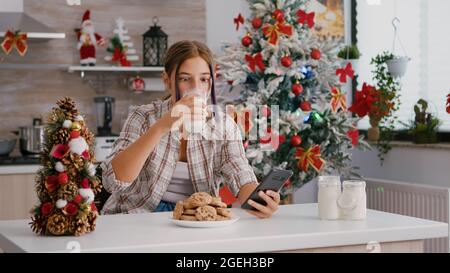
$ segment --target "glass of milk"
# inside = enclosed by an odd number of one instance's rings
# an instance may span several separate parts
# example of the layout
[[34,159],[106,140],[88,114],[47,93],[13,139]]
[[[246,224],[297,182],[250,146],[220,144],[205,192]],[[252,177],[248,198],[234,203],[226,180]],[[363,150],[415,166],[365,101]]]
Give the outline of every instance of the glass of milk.
[[[189,114],[185,114],[183,122],[184,128],[187,132],[192,133],[202,133],[205,125],[206,119],[206,111],[198,113],[190,113],[198,116],[195,118]],[[184,92],[183,97],[194,96],[194,105],[199,108],[202,104],[207,104],[207,97],[208,99],[207,93],[199,89],[192,89]]]

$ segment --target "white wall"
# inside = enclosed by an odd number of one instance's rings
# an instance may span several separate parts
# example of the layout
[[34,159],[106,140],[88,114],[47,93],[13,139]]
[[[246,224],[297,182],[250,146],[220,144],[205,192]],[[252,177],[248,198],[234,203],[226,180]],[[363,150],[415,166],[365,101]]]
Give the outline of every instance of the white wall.
[[229,42],[234,43],[239,42],[239,37],[243,36],[242,27],[237,32],[235,26],[233,19],[240,13],[246,18],[249,13],[248,4],[246,0],[206,0],[206,11],[207,33],[207,43],[211,50],[216,53],[220,53],[222,42]]
[[23,12],[23,0],[1,0],[0,11],[3,12]]

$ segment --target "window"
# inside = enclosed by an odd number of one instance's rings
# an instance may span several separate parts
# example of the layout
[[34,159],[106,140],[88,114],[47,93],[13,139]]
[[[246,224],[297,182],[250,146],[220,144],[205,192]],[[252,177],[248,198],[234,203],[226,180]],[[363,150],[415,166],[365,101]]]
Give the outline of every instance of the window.
[[[450,8],[450,1],[446,0],[357,0],[356,15],[357,24],[356,28],[358,45],[363,55],[360,60],[358,72],[359,76],[358,85],[359,90],[363,82],[373,83],[371,71],[375,69],[370,63],[371,58],[384,51],[393,51],[394,29],[392,21],[396,16],[400,21],[398,28],[399,37],[408,56],[413,60],[409,61],[407,75],[402,78],[401,103],[401,108],[396,114],[400,120],[407,123],[414,118],[413,106],[421,97],[430,103],[429,111],[437,115],[444,123],[440,128],[440,132],[450,132],[450,115],[446,113],[446,96],[450,91],[450,37],[449,33],[450,19],[448,12]],[[359,123],[360,129],[366,129],[370,126],[367,117]],[[394,54],[405,55],[397,39]],[[397,129],[402,129],[403,125],[397,124]]]

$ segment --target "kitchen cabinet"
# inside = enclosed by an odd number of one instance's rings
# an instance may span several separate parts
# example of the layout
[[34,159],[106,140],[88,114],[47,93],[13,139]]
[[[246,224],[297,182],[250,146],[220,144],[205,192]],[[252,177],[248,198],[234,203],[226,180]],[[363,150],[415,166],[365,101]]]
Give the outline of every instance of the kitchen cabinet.
[[35,173],[13,173],[11,174],[0,174],[0,220],[29,219],[30,215],[29,210],[39,202],[35,190]]

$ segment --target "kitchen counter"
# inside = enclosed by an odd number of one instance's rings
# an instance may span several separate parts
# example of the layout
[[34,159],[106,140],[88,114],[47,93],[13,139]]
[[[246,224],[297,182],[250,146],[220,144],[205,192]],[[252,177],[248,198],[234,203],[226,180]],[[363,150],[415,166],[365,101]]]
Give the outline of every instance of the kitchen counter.
[[0,168],[0,175],[20,174],[35,174],[41,166],[42,165],[34,164],[24,164],[22,165],[1,165]]
[[100,216],[97,222],[97,228],[95,232],[79,237],[44,237],[35,235],[28,226],[29,220],[0,221],[0,248],[5,252],[69,252],[78,245],[82,252],[292,252],[328,252],[369,252],[368,249],[377,249],[388,252],[423,252],[423,239],[448,237],[448,224],[369,210],[367,221],[320,221],[317,217],[317,204],[281,206],[277,214],[270,219],[260,220],[239,209],[233,209],[234,214],[240,217],[239,221],[228,227],[209,229],[201,229],[185,228],[174,225],[171,221],[171,212]]

